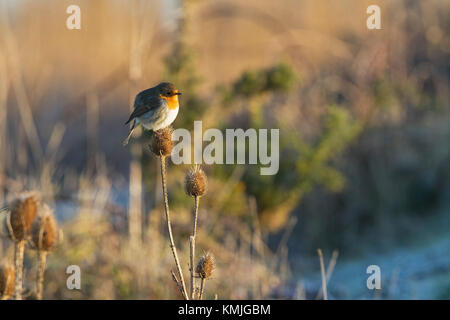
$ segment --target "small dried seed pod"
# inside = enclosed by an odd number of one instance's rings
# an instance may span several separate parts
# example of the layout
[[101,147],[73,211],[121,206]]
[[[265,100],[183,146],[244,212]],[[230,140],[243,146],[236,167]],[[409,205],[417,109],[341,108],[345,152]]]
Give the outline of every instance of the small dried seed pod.
[[43,210],[43,214],[39,215],[33,224],[31,236],[31,240],[34,247],[39,250],[46,251],[52,251],[60,241],[60,234],[58,226],[56,220],[48,207],[44,206]]
[[186,174],[185,181],[185,187],[186,193],[190,196],[195,197],[199,197],[204,195],[206,191],[207,187],[207,178],[205,172],[198,166],[196,166]]
[[29,236],[34,218],[35,218],[38,205],[37,199],[33,196],[29,196],[24,199],[16,199],[13,203],[11,207],[10,224],[12,233],[11,238],[15,241],[20,241],[24,240]]
[[4,266],[0,266],[0,298],[6,299],[14,294],[14,287],[15,275],[13,266],[5,265]]
[[200,259],[196,267],[196,272],[198,273],[199,277],[203,279],[207,279],[210,278],[215,269],[215,260],[214,256],[210,253],[209,252],[200,258]]
[[154,132],[150,145],[150,149],[155,155],[160,156],[169,156],[171,153],[173,147],[173,143],[172,138],[173,128],[170,126],[165,128]]

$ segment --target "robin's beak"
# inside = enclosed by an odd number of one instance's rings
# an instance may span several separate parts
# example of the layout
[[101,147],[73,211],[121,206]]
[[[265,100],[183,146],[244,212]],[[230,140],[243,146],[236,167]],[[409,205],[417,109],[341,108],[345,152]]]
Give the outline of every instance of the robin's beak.
[[174,92],[173,95],[182,95],[182,93],[180,92]]

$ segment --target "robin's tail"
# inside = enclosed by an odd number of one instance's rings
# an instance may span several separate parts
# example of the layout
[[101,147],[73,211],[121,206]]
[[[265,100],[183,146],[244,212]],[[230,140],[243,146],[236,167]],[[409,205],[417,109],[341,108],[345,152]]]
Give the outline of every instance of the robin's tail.
[[132,136],[133,132],[136,128],[137,127],[136,123],[136,119],[135,119],[129,133],[127,137],[123,142],[123,146],[124,146],[128,145],[129,141]]

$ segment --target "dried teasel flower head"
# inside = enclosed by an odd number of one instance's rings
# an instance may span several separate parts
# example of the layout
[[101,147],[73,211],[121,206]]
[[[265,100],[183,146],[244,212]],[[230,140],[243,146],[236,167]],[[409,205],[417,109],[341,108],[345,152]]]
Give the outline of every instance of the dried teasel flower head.
[[207,180],[206,173],[197,165],[187,173],[185,179],[185,187],[186,193],[190,196],[195,197],[199,197],[204,195],[206,191],[207,187]]
[[38,215],[34,222],[32,227],[31,238],[32,246],[38,250],[47,251],[52,251],[62,239],[62,234],[60,231],[56,220],[51,209],[46,205],[42,204],[38,211]]
[[196,267],[196,272],[198,273],[199,277],[203,279],[207,279],[210,278],[215,269],[215,259],[213,255],[207,251],[200,259]]
[[35,195],[23,195],[12,202],[11,207],[11,211],[8,226],[10,230],[10,238],[15,241],[19,241],[26,240],[30,234],[33,222],[36,216],[37,210],[39,203]]
[[173,129],[170,125],[169,127],[164,128],[154,132],[153,135],[150,145],[150,149],[155,155],[160,156],[168,156],[172,153],[173,144],[172,137]]
[[14,292],[14,286],[15,276],[14,269],[12,266],[8,265],[2,265],[4,266],[0,266],[0,298],[5,299],[12,296]]

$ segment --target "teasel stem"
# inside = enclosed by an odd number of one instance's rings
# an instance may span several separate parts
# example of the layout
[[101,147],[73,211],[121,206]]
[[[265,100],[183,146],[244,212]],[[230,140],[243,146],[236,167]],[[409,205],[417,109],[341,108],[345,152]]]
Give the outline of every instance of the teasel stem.
[[195,240],[197,229],[198,211],[200,198],[199,196],[195,196],[194,199],[194,217],[193,228],[193,232],[192,236],[194,239],[194,249],[195,247]]
[[26,241],[23,240],[15,242],[15,291],[14,289],[15,300],[22,300],[22,288],[23,266],[24,250],[25,242]]
[[203,295],[205,286],[206,280],[205,278],[201,278],[201,284],[200,289],[199,300],[202,300],[203,299]]
[[175,282],[177,286],[180,291],[180,292],[184,297],[184,294],[183,289],[174,272],[173,271],[172,269],[171,272],[171,273],[173,281]]
[[200,200],[198,196],[194,196],[194,213],[193,230],[192,235],[190,238],[190,261],[191,283],[191,299],[194,299],[195,285],[194,269],[195,251],[195,245],[197,226],[198,212],[199,204],[199,200]]
[[169,210],[167,190],[166,179],[166,175],[165,156],[161,155],[160,154],[161,171],[162,185],[164,200],[165,212],[168,231],[169,235],[170,245],[180,279],[181,284],[183,291],[183,295],[186,300],[189,300],[189,296],[188,296],[184,279],[176,248],[173,237],[171,223]]
[[190,273],[190,296],[191,300],[194,300],[194,258],[195,252],[194,241],[195,241],[193,236],[190,236],[189,240],[190,246],[190,263],[189,267]]
[[39,250],[38,253],[39,264],[38,268],[37,283],[37,300],[42,300],[43,290],[44,274],[46,266],[47,251],[41,250]]
[[200,293],[200,289],[197,285],[195,288],[195,292],[194,293],[195,299],[199,300]]

